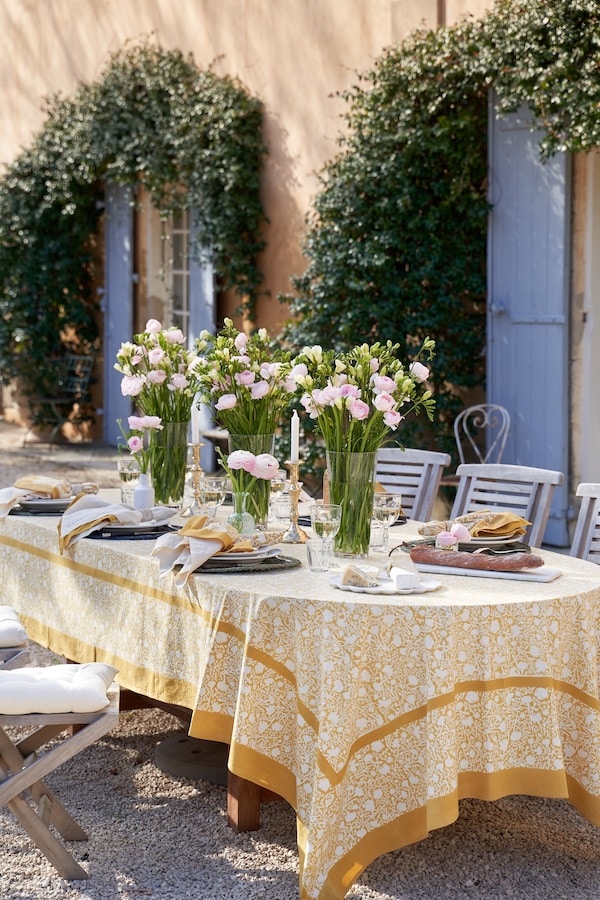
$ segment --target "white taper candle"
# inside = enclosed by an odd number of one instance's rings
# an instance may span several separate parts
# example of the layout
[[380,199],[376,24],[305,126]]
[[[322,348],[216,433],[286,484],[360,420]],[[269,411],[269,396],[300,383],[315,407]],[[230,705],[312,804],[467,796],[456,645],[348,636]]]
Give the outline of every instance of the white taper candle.
[[290,457],[290,462],[295,463],[299,463],[299,418],[296,409],[293,413],[291,421],[291,434]]

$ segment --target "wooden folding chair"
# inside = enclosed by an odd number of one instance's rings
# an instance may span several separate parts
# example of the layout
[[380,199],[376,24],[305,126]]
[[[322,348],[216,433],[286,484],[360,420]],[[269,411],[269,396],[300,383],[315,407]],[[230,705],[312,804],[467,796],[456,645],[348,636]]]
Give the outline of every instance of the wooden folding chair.
[[577,488],[576,495],[582,498],[570,551],[570,555],[596,563],[600,563],[600,483],[580,483]]
[[28,639],[26,631],[20,620],[16,611],[9,606],[0,606],[0,670],[12,669],[29,665],[30,657],[28,647]]
[[532,523],[523,539],[533,547],[537,547],[541,545],[549,516],[553,495],[556,487],[562,484],[565,476],[560,472],[539,468],[515,465],[491,464],[469,464],[458,466],[457,475],[459,480],[457,491],[450,518],[486,508],[508,510],[524,518]]
[[402,510],[408,517],[417,520],[426,521],[431,518],[443,470],[450,462],[450,456],[444,453],[416,449],[393,447],[384,447],[378,451],[375,475],[376,482],[390,492],[399,492],[402,497]]
[[[104,688],[107,706],[92,712],[64,712],[0,714],[0,807],[6,805],[18,819],[30,837],[61,876],[67,879],[86,879],[88,875],[50,830],[51,825],[67,840],[87,840],[87,834],[70,815],[42,779],[117,725],[119,706],[119,688],[113,681],[108,689]],[[35,729],[19,740],[10,736],[14,727]],[[62,741],[38,753],[42,747],[61,734]],[[48,667],[49,671],[82,668],[75,665]],[[33,673],[36,667],[10,672],[5,675],[17,675],[22,672]],[[0,706],[2,703],[2,691],[4,674],[0,673]]]

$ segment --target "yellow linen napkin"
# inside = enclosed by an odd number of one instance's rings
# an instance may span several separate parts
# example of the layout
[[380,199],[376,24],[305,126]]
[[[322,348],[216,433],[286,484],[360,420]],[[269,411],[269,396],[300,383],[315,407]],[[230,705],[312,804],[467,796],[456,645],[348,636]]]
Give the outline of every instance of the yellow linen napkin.
[[55,499],[68,498],[71,494],[71,485],[66,481],[48,476],[36,475],[29,475],[21,477],[15,481],[15,488],[18,488],[37,497]]
[[212,523],[206,516],[196,516],[189,519],[177,533],[168,533],[158,538],[150,555],[158,558],[160,576],[164,577],[177,566],[182,566],[174,580],[176,586],[180,588],[184,587],[190,575],[214,555],[221,552],[250,552],[255,549],[249,540],[241,539],[239,533],[228,525]]
[[96,495],[88,494],[81,494],[74,500],[63,514],[58,524],[58,537],[60,554],[70,545],[107,524],[137,525],[143,522],[156,521],[165,521],[173,516],[173,510],[168,507],[161,506],[153,507],[147,510],[137,510],[132,507],[118,503],[112,503]]
[[473,537],[485,538],[498,537],[510,537],[514,535],[525,535],[528,526],[532,523],[515,514],[507,511],[495,514],[486,521],[475,522],[472,526],[467,526]]

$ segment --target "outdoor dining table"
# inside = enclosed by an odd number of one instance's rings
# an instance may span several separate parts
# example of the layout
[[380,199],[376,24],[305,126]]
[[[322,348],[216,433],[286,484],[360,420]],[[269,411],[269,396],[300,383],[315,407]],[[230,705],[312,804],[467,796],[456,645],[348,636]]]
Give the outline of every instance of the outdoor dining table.
[[[390,596],[342,592],[330,584],[331,573],[315,574],[307,570],[303,545],[283,545],[283,552],[304,562],[298,569],[193,575],[184,589],[175,588],[172,574],[160,579],[157,561],[149,556],[154,541],[81,539],[62,555],[58,552],[56,517],[12,515],[0,520],[0,568],[4,601],[19,610],[33,640],[76,661],[102,660],[118,667],[120,684],[147,696],[191,709],[190,735],[229,743],[229,771],[285,798],[296,809],[301,897],[307,900],[340,900],[372,859],[422,838],[457,819],[461,797],[492,800],[515,793],[567,799],[591,822],[600,826],[600,569],[592,563],[545,551],[540,554],[563,574],[549,583],[436,574],[440,587],[428,593]],[[392,544],[416,537],[416,522],[391,529]],[[381,555],[370,560],[384,566]]]

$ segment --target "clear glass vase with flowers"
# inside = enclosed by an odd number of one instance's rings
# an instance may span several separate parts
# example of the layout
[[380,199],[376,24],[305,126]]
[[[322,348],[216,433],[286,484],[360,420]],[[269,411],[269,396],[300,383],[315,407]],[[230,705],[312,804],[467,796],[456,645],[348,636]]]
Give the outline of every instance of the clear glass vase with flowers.
[[429,375],[429,369],[420,358],[432,359],[435,343],[427,337],[413,361],[406,369],[397,356],[399,345],[391,342],[360,345],[342,354],[323,350],[320,346],[306,347],[294,361],[290,376],[303,392],[301,402],[308,415],[314,419],[325,444],[330,501],[342,507],[341,525],[335,539],[336,552],[340,555],[368,556],[374,489],[374,473],[377,451],[408,414],[423,411],[432,419],[435,402],[425,383]]
[[[262,527],[266,526],[266,517],[257,520],[257,516],[262,516],[264,507],[268,512],[270,481],[278,476],[279,464],[276,458],[267,452],[257,455],[245,450],[236,450],[229,454],[226,459],[222,457],[222,466],[227,473],[231,482],[234,508],[234,512],[227,521],[243,533],[249,533],[249,529],[254,530],[254,526]],[[250,526],[248,516],[253,520]]]
[[[201,401],[213,408],[217,423],[229,433],[229,453],[241,450],[258,457],[273,454],[275,433],[280,424],[282,416],[296,391],[296,385],[289,377],[290,368],[289,353],[271,340],[266,330],[261,329],[249,335],[235,327],[231,319],[226,318],[222,329],[215,335],[203,331],[195,344],[198,357],[193,370],[200,383]],[[254,482],[249,499],[249,509],[259,525],[267,521],[268,514],[268,485],[261,485],[260,480]]]
[[161,503],[178,503],[183,497],[186,473],[188,432],[193,400],[199,386],[195,371],[197,353],[186,346],[186,338],[179,328],[164,328],[157,319],[149,319],[143,332],[134,335],[133,340],[122,344],[117,354],[116,370],[122,373],[121,390],[123,395],[132,397],[139,410],[147,416],[158,416],[164,425],[161,430],[155,432],[151,441],[149,458],[153,484],[157,501]]
[[128,418],[129,433],[125,432],[121,419],[117,420],[124,442],[132,457],[137,463],[139,471],[139,481],[133,492],[133,505],[139,508],[149,508],[154,505],[155,493],[150,481],[149,474],[151,451],[150,446],[153,434],[163,429],[160,417],[154,416],[137,416],[133,415]]

